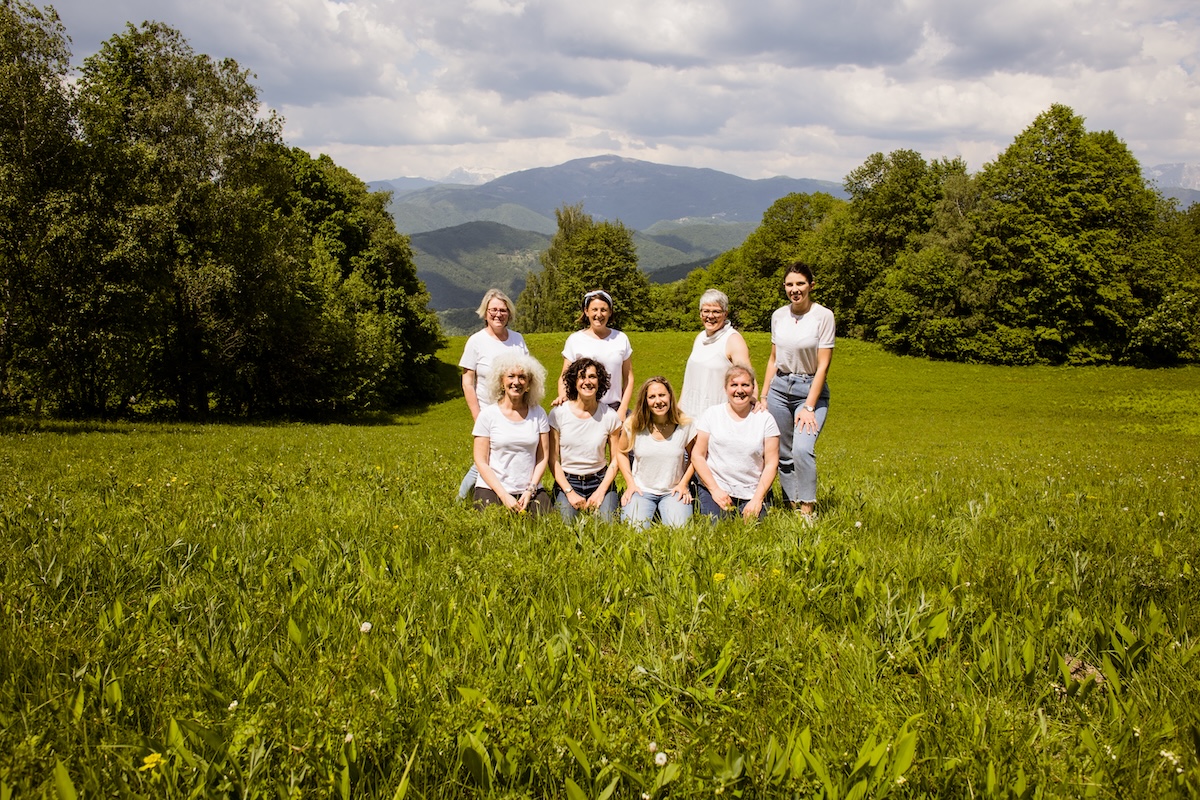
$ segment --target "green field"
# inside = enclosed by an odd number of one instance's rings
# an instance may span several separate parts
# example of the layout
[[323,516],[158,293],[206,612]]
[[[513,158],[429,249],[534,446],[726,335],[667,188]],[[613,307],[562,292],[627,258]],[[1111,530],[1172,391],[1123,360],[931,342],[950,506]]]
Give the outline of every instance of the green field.
[[[446,400],[423,411],[351,424],[186,425],[0,420],[0,800],[12,797],[569,797],[1196,796],[1200,789],[1200,520],[1196,499],[1200,445],[1200,369],[1163,370],[976,367],[899,358],[864,343],[839,340],[831,372],[832,408],[819,448],[821,516],[812,528],[779,510],[758,525],[696,523],[680,532],[475,513],[453,499],[469,460],[470,417],[455,390],[459,338],[445,351]],[[635,375],[667,374],[678,388],[691,334],[633,334]],[[528,337],[553,376],[563,335]],[[766,336],[749,336],[757,368],[765,364]]]

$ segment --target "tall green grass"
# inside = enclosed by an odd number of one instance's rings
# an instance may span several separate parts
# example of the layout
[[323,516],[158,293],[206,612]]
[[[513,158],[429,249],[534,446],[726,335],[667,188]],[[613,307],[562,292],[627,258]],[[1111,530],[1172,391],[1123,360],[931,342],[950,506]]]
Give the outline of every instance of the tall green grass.
[[[469,461],[470,417],[455,394],[422,412],[348,425],[186,425],[4,421],[0,441],[0,796],[458,797],[825,796],[1185,796],[1200,793],[1200,597],[1195,489],[1200,438],[1200,370],[992,368],[898,359],[860,342],[842,341],[834,353],[831,414],[819,446],[821,517],[811,528],[778,510],[757,526],[730,522],[642,532],[589,519],[577,526],[462,508],[453,497]],[[679,387],[690,334],[633,334],[636,379],[662,372]],[[535,354],[557,375],[562,335],[528,336]],[[749,336],[757,367],[765,363],[768,340]],[[453,365],[464,342],[459,338],[442,357]]]

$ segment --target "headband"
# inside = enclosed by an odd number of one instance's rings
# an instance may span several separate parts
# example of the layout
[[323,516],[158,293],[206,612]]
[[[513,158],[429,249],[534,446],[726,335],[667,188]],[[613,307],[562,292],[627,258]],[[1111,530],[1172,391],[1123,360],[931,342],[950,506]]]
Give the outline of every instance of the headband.
[[606,292],[602,290],[594,290],[584,294],[582,304],[583,310],[586,310],[591,300],[598,297],[604,300],[608,305],[611,311],[613,307],[613,302],[611,296]]

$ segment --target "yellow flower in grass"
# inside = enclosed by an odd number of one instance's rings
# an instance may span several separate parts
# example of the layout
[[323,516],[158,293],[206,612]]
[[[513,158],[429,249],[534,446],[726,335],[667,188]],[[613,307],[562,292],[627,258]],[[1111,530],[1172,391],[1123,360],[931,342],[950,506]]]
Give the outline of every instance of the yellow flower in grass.
[[141,767],[139,767],[139,771],[147,771],[152,770],[159,766],[162,760],[161,753],[153,752],[143,758],[143,763]]
[[719,583],[723,581],[726,577],[725,573],[718,572],[713,575],[713,579],[714,583]]

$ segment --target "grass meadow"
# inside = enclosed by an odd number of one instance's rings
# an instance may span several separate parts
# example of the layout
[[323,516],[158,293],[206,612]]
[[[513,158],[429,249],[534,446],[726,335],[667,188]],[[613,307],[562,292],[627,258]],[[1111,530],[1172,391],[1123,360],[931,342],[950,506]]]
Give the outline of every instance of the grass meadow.
[[[1200,447],[1200,370],[1005,368],[935,363],[892,356],[867,343],[839,340],[831,370],[832,408],[819,448],[820,517],[811,528],[779,509],[755,526],[735,522],[642,532],[590,519],[578,525],[468,510],[454,499],[470,453],[470,420],[456,387],[460,337],[444,353],[444,399],[421,411],[345,424],[207,425],[0,420],[0,800],[12,797],[564,797],[1185,797],[1200,794],[1200,516],[1196,496]],[[691,333],[632,334],[636,379],[664,373],[679,387]],[[563,335],[528,336],[536,354],[556,376]],[[769,341],[750,335],[756,367],[765,365]]]

